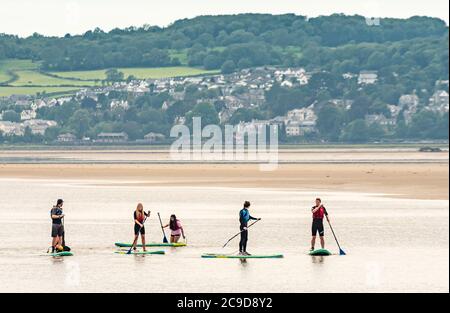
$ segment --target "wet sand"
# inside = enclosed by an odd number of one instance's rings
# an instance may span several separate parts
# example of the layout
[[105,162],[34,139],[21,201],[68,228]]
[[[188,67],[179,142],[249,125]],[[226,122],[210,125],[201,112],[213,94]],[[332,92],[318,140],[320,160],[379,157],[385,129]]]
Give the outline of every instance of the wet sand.
[[59,179],[91,181],[96,184],[120,186],[194,186],[250,188],[295,189],[303,189],[354,192],[362,192],[387,195],[398,198],[441,200],[449,200],[449,165],[444,163],[435,164],[429,163],[421,164],[386,164],[375,163],[371,164],[281,164],[276,171],[268,172],[262,172],[257,165],[247,164],[127,164],[9,164],[0,164],[0,178],[53,179]]

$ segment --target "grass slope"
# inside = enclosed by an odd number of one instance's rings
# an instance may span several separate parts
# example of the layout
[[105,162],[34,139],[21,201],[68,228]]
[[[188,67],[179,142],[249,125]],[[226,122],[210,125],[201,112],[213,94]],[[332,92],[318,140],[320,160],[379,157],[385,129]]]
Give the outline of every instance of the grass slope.
[[[119,68],[118,70],[124,73],[125,77],[132,75],[140,79],[155,79],[172,77],[193,76],[207,74],[214,74],[219,72],[217,71],[209,71],[201,69],[191,67],[181,66],[176,67],[147,68]],[[102,80],[106,78],[106,70],[96,70],[92,71],[81,71],[59,72],[52,72],[52,74],[56,75],[63,78],[72,78],[86,80]]]

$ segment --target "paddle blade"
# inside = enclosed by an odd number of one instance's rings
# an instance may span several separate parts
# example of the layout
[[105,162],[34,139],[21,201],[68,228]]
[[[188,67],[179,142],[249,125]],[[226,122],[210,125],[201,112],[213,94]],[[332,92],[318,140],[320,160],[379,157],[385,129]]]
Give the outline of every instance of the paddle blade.
[[340,254],[341,256],[345,256],[346,254],[341,248],[340,250]]
[[168,241],[166,237],[163,238],[163,243],[168,243]]

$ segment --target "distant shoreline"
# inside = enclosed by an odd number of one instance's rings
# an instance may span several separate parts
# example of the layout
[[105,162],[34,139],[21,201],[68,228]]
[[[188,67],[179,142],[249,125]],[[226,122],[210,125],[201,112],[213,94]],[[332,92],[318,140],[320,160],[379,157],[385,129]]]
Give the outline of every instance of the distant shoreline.
[[[402,149],[418,149],[425,146],[435,147],[449,150],[450,142],[442,141],[425,141],[421,142],[392,143],[366,143],[360,144],[338,143],[325,143],[285,144],[280,143],[279,146],[280,150],[293,149],[293,150],[308,149],[389,149],[393,149],[397,148]],[[0,144],[0,151],[17,151],[38,150],[75,151],[84,150],[101,151],[103,150],[118,151],[138,150],[149,151],[159,150],[166,151],[170,150],[170,145],[135,145],[130,143],[129,145],[44,145],[42,144],[38,145],[28,144],[30,145],[16,144]]]

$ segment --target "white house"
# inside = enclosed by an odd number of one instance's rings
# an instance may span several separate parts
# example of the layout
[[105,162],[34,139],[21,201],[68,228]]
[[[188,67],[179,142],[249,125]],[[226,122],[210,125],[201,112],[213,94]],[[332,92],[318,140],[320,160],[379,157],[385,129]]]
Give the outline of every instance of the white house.
[[23,121],[27,120],[34,119],[36,118],[37,114],[34,110],[25,110],[21,112],[21,120]]
[[363,85],[374,84],[377,82],[378,78],[378,72],[376,71],[362,71],[359,73],[358,80],[358,84]]
[[111,110],[113,110],[117,108],[121,108],[125,110],[128,110],[129,106],[128,101],[122,100],[112,100],[111,105],[110,103]]

